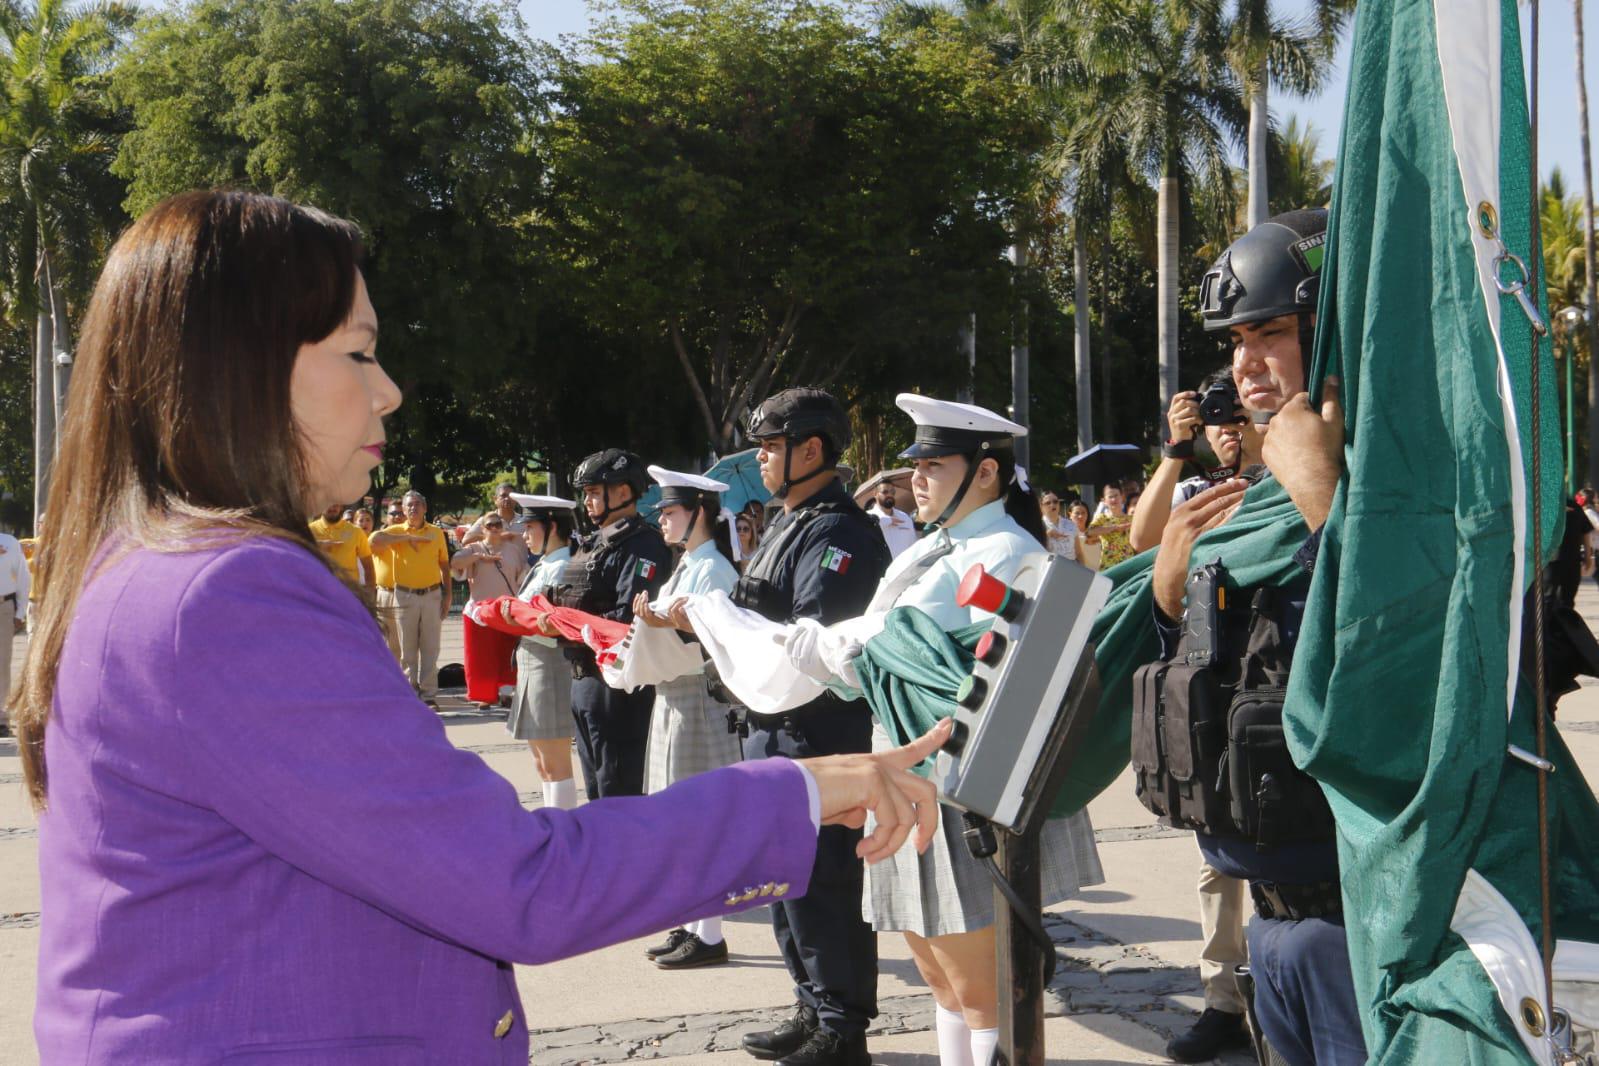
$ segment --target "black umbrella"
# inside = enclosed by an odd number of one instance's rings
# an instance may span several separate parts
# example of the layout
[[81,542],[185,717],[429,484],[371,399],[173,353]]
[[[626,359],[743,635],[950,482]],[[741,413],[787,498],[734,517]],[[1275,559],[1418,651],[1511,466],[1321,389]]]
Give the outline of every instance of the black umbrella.
[[1104,485],[1141,474],[1145,460],[1144,450],[1135,444],[1098,444],[1075,456],[1065,464],[1064,479],[1066,483],[1076,485]]

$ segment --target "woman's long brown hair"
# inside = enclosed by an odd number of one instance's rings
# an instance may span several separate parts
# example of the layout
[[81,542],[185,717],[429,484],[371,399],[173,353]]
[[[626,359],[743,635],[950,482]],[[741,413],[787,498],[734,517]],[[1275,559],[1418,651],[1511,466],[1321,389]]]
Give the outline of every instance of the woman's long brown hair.
[[85,315],[50,494],[48,528],[43,531],[36,560],[37,621],[20,682],[9,703],[30,799],[41,810],[47,799],[45,742],[62,651],[81,590],[112,555],[141,548],[184,552],[242,536],[273,535],[299,543],[321,559],[306,523],[306,463],[290,407],[290,377],[298,349],[327,337],[346,320],[353,304],[362,247],[357,227],[316,210],[264,195],[225,190],[181,194],[157,204],[129,228],[112,248]]

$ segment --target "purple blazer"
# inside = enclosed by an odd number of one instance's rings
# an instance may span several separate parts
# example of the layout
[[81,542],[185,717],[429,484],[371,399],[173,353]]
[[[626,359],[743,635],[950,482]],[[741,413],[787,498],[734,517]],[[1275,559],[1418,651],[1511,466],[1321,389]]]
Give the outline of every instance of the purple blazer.
[[50,807],[40,822],[42,917],[35,1030],[43,1063],[413,1066],[528,1062],[528,1033],[509,961],[538,964],[677,925],[805,892],[816,842],[803,773],[787,760],[760,761],[698,776],[653,797],[603,800],[571,812],[523,810],[513,787],[475,755],[451,747],[439,718],[413,695],[372,619],[316,558],[290,542],[258,538],[226,548],[190,553],[135,552],[97,575],[85,590],[65,645],[47,746]]

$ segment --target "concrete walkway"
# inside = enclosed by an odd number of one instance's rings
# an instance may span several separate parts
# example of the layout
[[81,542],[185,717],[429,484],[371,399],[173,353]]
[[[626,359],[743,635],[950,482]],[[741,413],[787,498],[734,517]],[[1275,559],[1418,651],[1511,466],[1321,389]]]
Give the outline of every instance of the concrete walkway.
[[[1051,1063],[1159,1063],[1167,1037],[1189,1024],[1202,1005],[1197,982],[1198,924],[1195,885],[1199,859],[1190,835],[1157,827],[1136,800],[1126,775],[1090,807],[1107,881],[1047,916],[1062,958],[1050,994],[1047,1032]],[[732,963],[682,974],[658,971],[641,957],[646,941],[630,942],[573,960],[541,967],[516,967],[534,1033],[532,1063],[553,1065],[649,1059],[665,1064],[752,1064],[738,1048],[742,1033],[768,1026],[788,1012],[793,995],[762,910],[726,923]],[[30,1028],[39,909],[36,826],[21,790],[16,741],[0,738],[0,1066],[33,1066],[36,1062]],[[899,935],[881,937],[880,1015],[870,1041],[875,1062],[889,1066],[937,1066],[932,1004]],[[515,784],[529,807],[541,800],[530,754],[505,734],[502,715],[478,713],[458,697],[449,697],[440,708],[452,743],[477,754]],[[1560,728],[1591,780],[1599,780],[1599,687],[1586,687],[1561,703]],[[1599,632],[1599,591],[1585,582],[1578,606]],[[461,661],[459,619],[446,623],[443,661]],[[1233,1065],[1252,1061],[1236,1053],[1222,1060]],[[18,639],[15,660],[19,670],[25,641]]]

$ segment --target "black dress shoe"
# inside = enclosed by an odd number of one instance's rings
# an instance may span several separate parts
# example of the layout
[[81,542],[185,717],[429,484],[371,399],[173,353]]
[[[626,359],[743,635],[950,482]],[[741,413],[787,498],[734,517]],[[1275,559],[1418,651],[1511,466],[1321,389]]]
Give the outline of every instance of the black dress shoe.
[[676,950],[690,934],[687,929],[679,927],[671,930],[666,934],[666,939],[662,943],[646,948],[645,953],[647,958],[653,959]]
[[669,970],[684,969],[728,963],[729,955],[725,939],[713,945],[705,942],[695,934],[689,933],[674,951],[655,957],[657,967]]
[[819,1023],[816,1012],[807,1005],[799,1003],[792,1017],[781,1023],[774,1029],[746,1034],[742,1041],[743,1049],[756,1058],[764,1060],[775,1060],[798,1050],[818,1028]]
[[1166,1050],[1168,1057],[1179,1063],[1196,1063],[1213,1059],[1225,1048],[1248,1046],[1248,1035],[1243,1016],[1207,1007],[1191,1028],[1171,1039]]
[[824,1028],[818,1028],[801,1047],[778,1061],[777,1066],[872,1066],[864,1033],[845,1036]]

